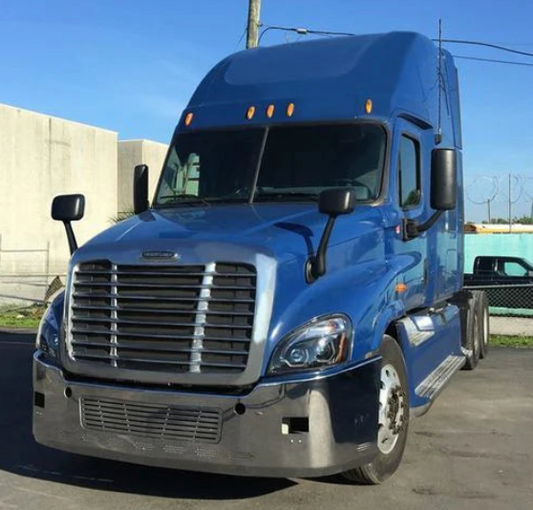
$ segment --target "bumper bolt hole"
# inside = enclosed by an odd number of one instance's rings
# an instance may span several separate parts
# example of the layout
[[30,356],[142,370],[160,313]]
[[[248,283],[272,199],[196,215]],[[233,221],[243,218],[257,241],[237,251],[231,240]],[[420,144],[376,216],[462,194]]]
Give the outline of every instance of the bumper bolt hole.
[[234,410],[237,415],[244,415],[246,411],[246,407],[245,405],[241,403],[237,403],[235,406]]
[[72,391],[70,387],[66,387],[64,393],[64,394],[66,398],[71,398],[72,394]]

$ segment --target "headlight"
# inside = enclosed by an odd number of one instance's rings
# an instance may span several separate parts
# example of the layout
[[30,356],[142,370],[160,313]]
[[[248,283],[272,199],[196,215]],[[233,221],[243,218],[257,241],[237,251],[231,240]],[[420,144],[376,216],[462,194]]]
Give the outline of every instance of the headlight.
[[42,351],[48,358],[57,358],[58,352],[59,335],[64,299],[64,292],[60,292],[56,297],[46,311],[42,318],[38,329],[36,341],[36,348]]
[[349,359],[352,339],[352,329],[350,319],[343,315],[335,315],[316,319],[294,331],[281,341],[272,356],[268,372],[270,375],[303,370],[317,370],[329,367],[344,362]]

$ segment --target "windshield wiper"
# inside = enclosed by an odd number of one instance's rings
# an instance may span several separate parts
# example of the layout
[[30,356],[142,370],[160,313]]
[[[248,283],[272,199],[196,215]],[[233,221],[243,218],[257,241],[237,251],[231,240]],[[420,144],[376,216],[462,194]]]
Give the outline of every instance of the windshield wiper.
[[[224,197],[214,197],[204,198],[191,194],[181,194],[177,195],[167,195],[158,198],[161,200],[173,198],[175,200],[158,204],[159,207],[172,207],[178,205],[204,205],[211,206],[212,204],[237,203],[244,203],[248,202],[248,198],[242,197],[234,197],[230,196]],[[185,201],[181,199],[185,197]]]
[[254,198],[254,202],[263,200],[268,201],[311,201],[318,202],[318,196],[316,193],[294,192],[262,192],[256,194]]
[[161,204],[162,203],[157,204],[161,207],[179,205],[179,204],[188,205],[205,205],[209,206],[211,205],[209,201],[198,196],[193,194],[180,194],[178,195],[167,195],[159,197],[159,200],[172,199],[174,201]]

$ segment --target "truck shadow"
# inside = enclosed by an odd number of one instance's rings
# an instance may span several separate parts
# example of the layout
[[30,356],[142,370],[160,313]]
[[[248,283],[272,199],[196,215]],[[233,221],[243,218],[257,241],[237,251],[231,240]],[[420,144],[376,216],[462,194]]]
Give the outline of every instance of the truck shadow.
[[31,430],[32,397],[31,380],[31,364],[34,335],[29,333],[8,333],[0,331],[0,470],[26,477],[100,490],[165,497],[207,500],[246,499],[282,490],[296,484],[288,479],[259,479],[197,473],[142,466],[69,454],[41,446],[34,441]]

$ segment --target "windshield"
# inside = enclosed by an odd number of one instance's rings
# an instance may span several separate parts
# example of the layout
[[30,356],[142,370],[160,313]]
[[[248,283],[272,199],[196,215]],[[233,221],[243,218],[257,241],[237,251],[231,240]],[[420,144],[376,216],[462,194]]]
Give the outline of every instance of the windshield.
[[373,201],[379,196],[385,154],[386,134],[384,129],[378,125],[361,123],[348,125],[294,126],[272,127],[268,131],[263,152],[261,148],[265,134],[265,129],[245,129],[218,131],[210,130],[179,134],[171,147],[157,192],[155,206],[173,206],[181,203],[200,204],[227,202],[246,202],[316,200],[321,191],[328,188],[348,186],[354,188],[358,201]]

